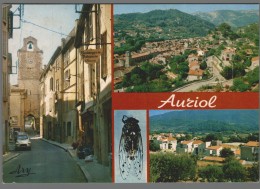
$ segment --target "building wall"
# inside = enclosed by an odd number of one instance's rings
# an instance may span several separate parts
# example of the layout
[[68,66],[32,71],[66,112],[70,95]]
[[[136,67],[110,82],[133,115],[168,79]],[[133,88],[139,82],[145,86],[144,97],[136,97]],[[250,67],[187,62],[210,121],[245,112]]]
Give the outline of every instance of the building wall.
[[12,121],[11,121],[10,125],[12,129],[19,129],[20,131],[24,131],[24,100],[26,96],[25,95],[25,90],[21,89],[11,89],[10,102],[10,116]]
[[2,70],[1,68],[2,74],[2,89],[1,89],[3,97],[2,100],[2,124],[1,122],[2,128],[2,133],[3,139],[2,137],[3,151],[4,154],[7,150],[8,152],[9,134],[9,116],[10,112],[9,107],[10,99],[9,95],[10,95],[9,71],[8,70],[11,63],[9,58],[8,49],[8,41],[9,37],[8,30],[9,32],[8,14],[11,7],[11,5],[2,5],[2,17],[3,15],[2,22],[2,56]]
[[242,146],[241,147],[241,158],[242,160],[253,161],[257,158],[255,157],[258,157],[259,152],[259,148],[254,147]]

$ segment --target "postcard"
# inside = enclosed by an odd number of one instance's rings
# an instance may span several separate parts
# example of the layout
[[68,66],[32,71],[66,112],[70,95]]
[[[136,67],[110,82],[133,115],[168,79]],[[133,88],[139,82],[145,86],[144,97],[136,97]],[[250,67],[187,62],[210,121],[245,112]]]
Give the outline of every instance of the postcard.
[[2,113],[2,183],[6,185],[25,183],[63,184],[76,183],[88,187],[90,183],[103,183],[117,187],[119,183],[153,185],[157,186],[166,184],[187,184],[193,188],[193,184],[220,183],[224,186],[228,183],[259,184],[259,18],[259,4],[204,4],[200,3],[158,4],[120,4],[83,2],[78,4],[52,4],[2,3],[2,10]]

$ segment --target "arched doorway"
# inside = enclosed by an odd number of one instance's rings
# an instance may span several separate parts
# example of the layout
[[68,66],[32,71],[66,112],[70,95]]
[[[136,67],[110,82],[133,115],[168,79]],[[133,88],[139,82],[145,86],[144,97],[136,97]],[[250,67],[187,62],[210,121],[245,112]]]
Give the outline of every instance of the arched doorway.
[[24,127],[25,133],[26,131],[29,135],[33,135],[36,130],[36,125],[35,118],[34,116],[30,114],[31,115],[26,116],[25,119]]

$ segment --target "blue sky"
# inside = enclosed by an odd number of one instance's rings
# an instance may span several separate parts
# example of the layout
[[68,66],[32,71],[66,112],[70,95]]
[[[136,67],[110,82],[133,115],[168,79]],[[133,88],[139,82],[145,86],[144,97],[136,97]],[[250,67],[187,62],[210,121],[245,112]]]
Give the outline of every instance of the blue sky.
[[258,10],[260,5],[256,4],[117,4],[115,5],[114,6],[114,13],[117,14],[129,13],[140,12],[148,12],[152,10],[161,9],[159,10],[173,9],[177,9],[184,12],[188,13],[201,12],[209,12],[217,10],[252,10],[250,9]]
[[[51,5],[46,4],[42,5],[32,4],[24,4],[24,15],[23,19],[33,23],[47,28],[61,33],[68,34],[72,29],[75,25],[75,20],[79,18],[79,13],[75,13],[75,5],[73,4],[61,5],[63,4],[56,4]],[[9,39],[9,50],[12,54],[12,58],[13,64],[17,61],[17,51],[22,47],[23,43],[23,39],[31,35],[36,38],[38,42],[38,46],[43,52],[43,64],[47,64],[56,49],[61,43],[61,38],[67,37],[38,27],[31,24],[26,23],[22,23],[21,29],[17,29],[13,30],[14,34],[12,39]],[[11,78],[11,84],[17,84],[17,75],[12,73]],[[17,5],[12,5],[12,11],[17,10]],[[18,26],[17,19],[15,21],[15,26]]]

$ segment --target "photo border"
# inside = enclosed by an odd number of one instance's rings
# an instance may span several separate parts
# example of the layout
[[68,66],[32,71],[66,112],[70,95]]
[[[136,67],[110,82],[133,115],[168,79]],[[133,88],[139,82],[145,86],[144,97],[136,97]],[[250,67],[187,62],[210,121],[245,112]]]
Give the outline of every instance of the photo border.
[[[91,183],[77,184],[20,184],[5,184],[4,185],[2,181],[0,184],[1,189],[17,188],[22,189],[27,189],[32,187],[43,188],[53,188],[57,189],[62,188],[62,189],[77,188],[82,188],[86,189],[91,188],[100,188],[105,187],[109,189],[116,188],[121,188],[123,187],[127,189],[131,189],[136,187],[139,188],[147,188],[151,189],[160,187],[161,188],[169,188],[169,187],[187,189],[194,188],[192,189],[221,188],[242,189],[247,188],[254,189],[259,188],[260,182],[254,183],[208,183],[157,183],[153,184],[149,183],[145,184],[113,184],[115,183],[103,184],[99,183],[95,184]],[[1,0],[1,6],[3,3],[16,4],[22,3],[45,4],[60,4],[65,3],[69,4],[82,3],[128,3],[135,4],[133,3],[141,4],[150,3],[148,4],[175,4],[173,3],[182,4],[228,4],[260,4],[259,0],[163,0],[159,3],[158,0],[133,0],[129,1],[125,0],[75,0],[77,1],[69,0],[20,0],[22,1],[16,0]],[[0,64],[0,70],[2,70],[2,64]],[[0,132],[0,138],[2,138],[2,132]],[[2,174],[2,162],[0,166]],[[0,118],[2,121],[2,114],[0,114]],[[0,145],[0,149],[2,152],[2,145]],[[2,38],[0,38],[0,41],[2,45]],[[1,154],[0,160],[3,162]],[[0,16],[2,20],[2,13]],[[2,77],[0,77],[0,80],[2,80]],[[3,178],[1,176],[1,181]],[[2,98],[2,91],[1,96]],[[1,106],[2,109],[2,103]]]

